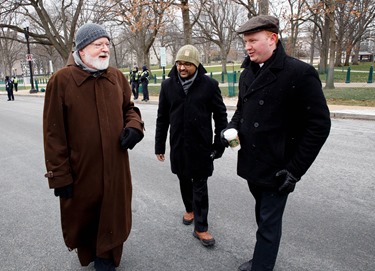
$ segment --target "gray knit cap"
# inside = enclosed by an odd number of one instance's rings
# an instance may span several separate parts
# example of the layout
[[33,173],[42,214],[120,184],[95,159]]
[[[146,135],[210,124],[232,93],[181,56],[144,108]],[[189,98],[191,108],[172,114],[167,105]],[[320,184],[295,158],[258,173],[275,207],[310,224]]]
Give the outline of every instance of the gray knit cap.
[[88,23],[86,24],[85,24],[79,28],[76,34],[75,42],[76,46],[75,48],[77,51],[84,48],[85,47],[94,41],[102,37],[105,37],[109,39],[107,40],[111,40],[106,30],[100,25],[93,23]]

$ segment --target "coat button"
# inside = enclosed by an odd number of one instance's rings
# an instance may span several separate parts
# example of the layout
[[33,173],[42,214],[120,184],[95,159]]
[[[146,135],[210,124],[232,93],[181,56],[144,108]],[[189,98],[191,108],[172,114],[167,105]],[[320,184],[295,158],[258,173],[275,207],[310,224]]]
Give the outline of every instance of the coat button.
[[244,102],[245,104],[248,100],[246,97],[244,100]]
[[259,105],[262,105],[260,106],[264,105],[264,100],[259,100]]
[[242,117],[240,120],[240,123],[243,123],[244,121],[244,119]]
[[255,122],[254,125],[255,128],[259,127],[259,123],[257,122]]

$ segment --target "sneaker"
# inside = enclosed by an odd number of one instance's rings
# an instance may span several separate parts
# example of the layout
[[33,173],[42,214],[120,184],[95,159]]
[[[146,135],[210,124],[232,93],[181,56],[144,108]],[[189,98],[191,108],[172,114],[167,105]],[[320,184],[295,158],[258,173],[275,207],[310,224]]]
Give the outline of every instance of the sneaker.
[[185,212],[183,216],[183,224],[185,225],[189,225],[193,223],[194,219],[194,213],[192,212]]
[[210,247],[214,245],[215,244],[215,240],[212,236],[208,231],[204,232],[201,232],[193,231],[193,236],[201,241],[202,245],[206,247]]

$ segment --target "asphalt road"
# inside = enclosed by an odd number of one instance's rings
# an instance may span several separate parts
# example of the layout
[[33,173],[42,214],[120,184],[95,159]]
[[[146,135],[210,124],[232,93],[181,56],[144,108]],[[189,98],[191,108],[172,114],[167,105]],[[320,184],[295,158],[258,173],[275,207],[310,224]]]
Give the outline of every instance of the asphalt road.
[[[236,153],[230,150],[226,151],[221,159],[216,161],[214,174],[209,180],[210,209],[209,218],[209,229],[218,242],[213,249],[205,249],[192,235],[193,226],[182,225],[183,206],[180,196],[177,178],[170,172],[169,161],[162,163],[156,160],[153,146],[157,106],[140,104],[146,126],[145,139],[130,152],[133,181],[133,226],[131,234],[124,247],[123,259],[118,270],[137,271],[153,270],[158,271],[192,270],[197,271],[234,271],[243,262],[251,257],[255,239],[254,203],[245,181],[236,176]],[[374,169],[375,129],[373,121],[334,119],[330,136],[313,166],[298,184],[295,192],[290,195],[284,217],[283,236],[275,271],[375,271],[375,178]],[[45,270],[94,270],[92,266],[81,268],[75,252],[69,252],[64,245],[60,228],[58,199],[54,197],[43,176],[45,172],[43,153],[42,128],[43,97],[19,97],[13,102],[7,102],[3,95],[0,104],[0,270],[34,271]]]

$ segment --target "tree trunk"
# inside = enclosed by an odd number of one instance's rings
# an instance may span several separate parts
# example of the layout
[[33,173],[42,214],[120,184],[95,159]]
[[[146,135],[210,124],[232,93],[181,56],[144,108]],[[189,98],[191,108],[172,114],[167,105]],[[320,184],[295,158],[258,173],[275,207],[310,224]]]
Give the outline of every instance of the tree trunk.
[[359,65],[359,55],[360,47],[360,43],[357,43],[354,48],[354,54],[352,60],[352,64],[355,65]]
[[346,51],[346,56],[344,66],[349,66],[350,64],[350,60],[352,52],[352,47],[351,43],[347,46]]
[[191,44],[192,40],[192,29],[190,21],[189,12],[189,7],[188,0],[181,0],[181,8],[183,21],[184,37],[184,43],[187,44]]
[[322,42],[320,52],[320,61],[318,69],[319,69],[319,73],[322,74],[326,73],[327,69],[328,58],[330,41],[330,20],[329,11],[325,11],[327,12],[324,15],[324,23],[322,37]]
[[269,11],[269,0],[258,0],[259,8],[259,15],[268,15]]
[[313,28],[311,40],[310,55],[310,64],[313,65],[314,59],[315,48],[315,44],[317,37],[317,31],[318,29],[316,24],[315,23]]
[[330,43],[329,41],[330,46],[329,61],[329,66],[327,76],[325,89],[334,89],[334,72],[336,47],[336,43],[335,22],[335,15],[334,11],[335,7],[335,2],[335,0],[328,1],[328,9],[327,14],[329,25],[329,37]]

